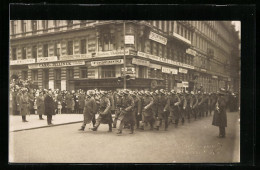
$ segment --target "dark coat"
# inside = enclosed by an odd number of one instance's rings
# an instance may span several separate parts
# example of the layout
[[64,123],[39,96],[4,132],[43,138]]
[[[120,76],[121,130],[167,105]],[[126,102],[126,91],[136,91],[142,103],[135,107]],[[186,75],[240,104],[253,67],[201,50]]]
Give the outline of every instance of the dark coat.
[[37,114],[42,115],[45,113],[44,97],[43,95],[42,96],[38,96],[36,99],[37,110]]
[[91,121],[93,117],[94,115],[95,117],[95,114],[94,110],[96,107],[96,102],[94,98],[92,97],[88,97],[86,98],[84,103],[85,103],[83,114],[84,114],[84,122],[85,124],[89,124]]
[[19,99],[21,100],[19,100],[20,110],[20,115],[24,116],[28,114],[29,114],[29,98],[27,94],[22,94]]
[[46,96],[44,100],[45,110],[45,115],[55,115],[55,103],[52,97],[53,96],[47,95]]
[[[219,97],[217,101],[216,106],[213,117],[212,125],[222,127],[227,127],[227,118],[226,111],[227,99],[226,101],[225,97]],[[220,109],[217,109],[217,105],[218,107]]]
[[122,99],[122,106],[121,104],[122,110],[120,116],[119,114],[119,118],[120,120],[129,121],[133,121],[135,120],[134,107],[135,103],[133,98],[129,95],[125,96]]
[[[99,117],[96,119],[99,119],[100,123],[105,124],[112,123],[112,118],[110,108],[111,110],[111,106],[110,101],[107,97],[101,97],[99,103]],[[95,107],[94,109],[94,113],[96,111]]]

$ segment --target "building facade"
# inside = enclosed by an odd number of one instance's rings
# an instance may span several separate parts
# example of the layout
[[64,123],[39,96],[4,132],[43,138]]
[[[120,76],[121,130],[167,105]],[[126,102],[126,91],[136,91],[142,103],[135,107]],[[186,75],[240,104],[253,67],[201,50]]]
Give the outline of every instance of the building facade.
[[[209,92],[217,91],[218,88],[223,87],[235,90],[238,88],[239,78],[237,70],[239,70],[238,60],[239,50],[239,40],[238,35],[235,31],[230,22],[222,21],[168,21],[128,20],[126,21],[116,20],[10,20],[10,76],[15,74],[21,76],[22,79],[30,78],[38,88],[52,89],[71,90],[84,89],[84,90],[96,88],[101,89],[119,89],[123,88],[123,81],[120,81],[123,76],[128,75],[127,88],[136,89],[147,89],[154,90],[160,88],[185,90],[197,90],[202,87],[204,91]],[[126,64],[126,70],[124,70],[124,61]],[[125,55],[126,61],[123,60]],[[234,69],[235,64],[237,68]]]

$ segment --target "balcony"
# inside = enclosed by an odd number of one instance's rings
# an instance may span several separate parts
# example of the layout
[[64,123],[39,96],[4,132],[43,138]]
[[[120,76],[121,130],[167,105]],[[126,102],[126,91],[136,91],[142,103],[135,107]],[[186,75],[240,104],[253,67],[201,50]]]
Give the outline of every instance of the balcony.
[[179,40],[180,40],[185,43],[189,45],[191,45],[191,41],[174,32],[173,35],[173,36]]

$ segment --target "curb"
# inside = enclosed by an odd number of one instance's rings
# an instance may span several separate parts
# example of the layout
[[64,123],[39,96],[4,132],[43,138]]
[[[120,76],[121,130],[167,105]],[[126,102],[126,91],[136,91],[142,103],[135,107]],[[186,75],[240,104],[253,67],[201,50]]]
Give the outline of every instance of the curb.
[[25,129],[21,129],[10,131],[11,132],[16,132],[30,130],[44,128],[57,126],[64,125],[72,124],[77,123],[84,122],[82,121],[74,121],[76,122],[71,122],[56,124],[54,124],[50,126],[48,125],[36,127],[29,128]]

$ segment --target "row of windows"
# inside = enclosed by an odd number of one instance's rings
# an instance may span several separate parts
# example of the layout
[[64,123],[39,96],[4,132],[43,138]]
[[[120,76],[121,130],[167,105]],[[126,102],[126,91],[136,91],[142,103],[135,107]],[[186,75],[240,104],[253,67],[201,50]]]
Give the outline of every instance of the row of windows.
[[[32,32],[36,32],[38,30],[40,22],[41,22],[42,28],[40,28],[44,30],[44,31],[48,30],[50,21],[51,22],[53,22],[54,27],[60,27],[61,25],[61,20],[20,20],[20,24],[18,24],[18,20],[12,20],[11,22],[10,20],[11,30],[11,35],[17,34],[17,29],[21,30],[21,33],[24,33],[29,31],[28,25],[29,23],[27,22],[30,22]],[[73,24],[73,20],[67,20],[65,21],[68,28],[72,28]],[[89,22],[89,20],[80,20],[80,26],[83,26],[87,23],[85,22]],[[18,25],[20,26],[17,26]]]

